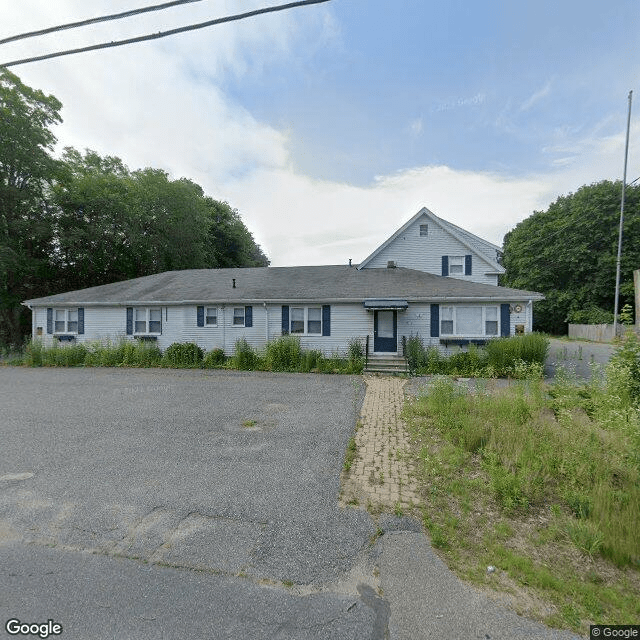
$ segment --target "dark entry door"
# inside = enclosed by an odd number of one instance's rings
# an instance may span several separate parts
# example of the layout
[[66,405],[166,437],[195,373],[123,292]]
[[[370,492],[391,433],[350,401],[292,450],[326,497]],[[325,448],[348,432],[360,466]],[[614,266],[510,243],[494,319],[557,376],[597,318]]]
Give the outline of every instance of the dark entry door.
[[374,352],[397,352],[397,311],[393,310],[376,310],[374,313]]

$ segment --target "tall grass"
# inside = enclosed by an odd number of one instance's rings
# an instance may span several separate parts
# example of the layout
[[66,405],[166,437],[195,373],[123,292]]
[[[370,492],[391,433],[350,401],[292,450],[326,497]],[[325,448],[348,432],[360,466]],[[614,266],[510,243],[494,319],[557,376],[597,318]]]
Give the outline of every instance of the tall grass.
[[564,530],[578,548],[591,554],[598,553],[619,565],[640,566],[640,413],[633,401],[616,395],[620,378],[631,374],[613,363],[607,370],[607,385],[600,387],[595,384],[582,387],[563,379],[547,393],[541,382],[517,385],[494,393],[470,393],[446,379],[436,380],[413,410],[414,423],[423,434],[432,429],[467,456],[477,454],[493,497],[506,513],[523,513],[548,509],[555,505],[563,514]]
[[363,349],[358,341],[350,342],[347,355],[336,352],[326,357],[320,350],[302,349],[298,336],[283,336],[268,343],[263,350],[254,349],[244,337],[236,342],[233,356],[227,358],[223,350],[216,348],[206,353],[196,343],[174,343],[162,352],[155,343],[135,340],[127,340],[71,344],[54,344],[46,347],[41,340],[33,340],[26,345],[22,353],[11,360],[11,364],[22,364],[35,367],[48,366],[131,367],[210,368],[233,368],[241,370],[256,370],[358,374],[362,372],[364,364]]

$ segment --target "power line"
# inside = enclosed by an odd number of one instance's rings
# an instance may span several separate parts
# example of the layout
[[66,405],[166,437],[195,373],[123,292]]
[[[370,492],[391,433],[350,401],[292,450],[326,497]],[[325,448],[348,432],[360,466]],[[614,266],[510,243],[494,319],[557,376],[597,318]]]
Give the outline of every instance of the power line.
[[180,33],[199,29],[252,17],[263,14],[281,11],[301,6],[323,3],[331,0],[301,0],[296,2],[259,9],[240,14],[229,16],[153,34],[131,38],[119,41],[115,41],[47,54],[12,61],[5,63],[0,63],[0,67],[7,67],[64,56],[96,50],[121,46],[165,37]]
[[11,36],[0,40],[0,44],[47,34],[58,31],[66,30],[106,21],[121,19],[143,13],[163,10],[174,6],[201,1],[202,0],[175,0],[161,4],[149,6],[120,13],[107,15],[52,27]]

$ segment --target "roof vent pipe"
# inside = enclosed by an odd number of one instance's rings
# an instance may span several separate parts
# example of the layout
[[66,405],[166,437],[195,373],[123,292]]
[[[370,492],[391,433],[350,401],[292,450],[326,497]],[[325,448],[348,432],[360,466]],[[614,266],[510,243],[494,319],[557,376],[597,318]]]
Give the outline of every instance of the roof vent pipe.
[[353,266],[352,265],[352,260],[353,259],[349,258],[349,267]]
[[236,280],[234,277],[232,280],[232,288],[236,289]]

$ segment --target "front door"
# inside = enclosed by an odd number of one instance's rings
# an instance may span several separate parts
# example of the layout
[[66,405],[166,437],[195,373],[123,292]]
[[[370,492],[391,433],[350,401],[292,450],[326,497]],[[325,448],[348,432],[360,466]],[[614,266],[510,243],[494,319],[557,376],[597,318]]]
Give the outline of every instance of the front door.
[[376,310],[374,313],[374,352],[397,352],[397,311],[393,310]]

